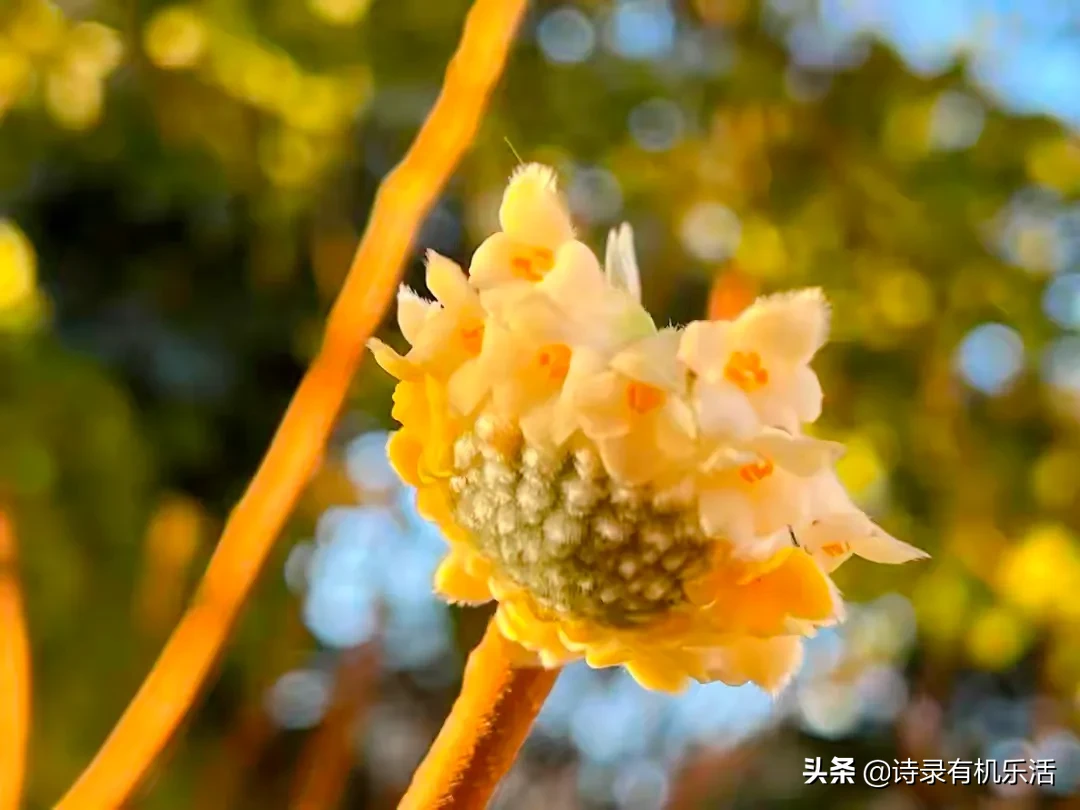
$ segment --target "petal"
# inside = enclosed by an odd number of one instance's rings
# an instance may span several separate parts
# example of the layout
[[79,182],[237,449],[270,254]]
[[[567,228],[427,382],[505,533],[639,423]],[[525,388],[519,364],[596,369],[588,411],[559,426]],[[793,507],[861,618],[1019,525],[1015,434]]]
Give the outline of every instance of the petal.
[[502,230],[513,237],[526,243],[555,249],[563,243],[574,238],[574,234],[567,207],[558,191],[556,174],[553,169],[539,164],[528,164],[518,168],[511,177],[501,203],[499,217]]
[[867,535],[873,525],[862,512],[852,511],[847,513],[832,514],[816,520],[807,528],[801,530],[797,533],[799,543],[818,563],[827,572],[833,571],[846,561],[853,553],[853,543],[856,539]]
[[466,275],[456,262],[433,251],[428,251],[426,280],[429,289],[448,312],[455,313],[464,313],[479,310],[479,300],[475,292],[469,285]]
[[871,524],[872,528],[870,532],[852,541],[852,550],[859,556],[872,562],[887,564],[900,564],[911,561],[929,558],[929,553],[893,537],[875,525]]
[[466,362],[455,371],[448,382],[448,396],[450,404],[457,412],[463,416],[471,415],[480,405],[490,389],[490,367],[474,359]]
[[688,678],[686,672],[665,661],[660,656],[636,657],[626,663],[626,670],[640,685],[648,689],[672,693],[678,693],[684,690],[688,684]]
[[784,555],[782,564],[765,574],[747,582],[721,587],[708,611],[719,625],[731,631],[764,637],[784,634],[790,618],[819,624],[834,620],[840,608],[835,590],[827,576],[808,554],[799,549],[793,549]]
[[403,336],[411,345],[415,343],[428,316],[439,304],[424,299],[403,283],[399,288],[397,303],[398,325]]
[[429,315],[424,325],[415,338],[412,349],[407,358],[431,371],[438,373],[448,373],[466,357],[459,334],[463,324],[456,313],[440,307]]
[[708,382],[720,382],[723,377],[723,369],[732,348],[731,339],[732,322],[723,321],[697,321],[689,324],[683,331],[678,353],[678,360]]
[[418,473],[419,462],[423,449],[422,443],[410,431],[398,430],[391,435],[387,443],[387,454],[391,466],[401,479],[406,483],[413,486],[419,486],[421,482]]
[[555,443],[552,439],[555,408],[555,400],[553,398],[544,401],[526,411],[520,418],[519,422],[522,434],[527,443],[533,446],[550,447]]
[[[469,271],[470,282],[479,290],[489,290],[503,284],[519,282],[512,274],[511,261],[515,243],[506,233],[499,232],[490,236],[481,243],[472,256]],[[516,286],[525,286],[522,282]]]
[[699,497],[699,511],[702,528],[706,535],[711,537],[724,538],[737,548],[744,548],[750,544],[754,537],[754,514],[752,504],[745,494],[731,488],[718,488],[703,491]]
[[521,645],[527,649],[537,653],[544,667],[553,668],[577,657],[574,653],[566,648],[558,637],[557,626],[542,621],[536,617],[521,598],[500,602],[494,618],[500,631],[504,637]]
[[606,280],[592,251],[581,242],[572,241],[563,245],[557,254],[554,269],[536,286],[555,303],[577,336],[577,342],[605,348],[616,348],[630,341],[655,333],[655,324],[640,302],[624,290],[613,287]]
[[588,246],[578,240],[571,240],[560,246],[556,253],[554,266],[536,286],[561,306],[569,308],[580,307],[584,304],[600,301],[611,289],[607,284],[594,253]]
[[434,589],[438,594],[451,603],[468,604],[480,604],[490,601],[492,596],[486,580],[472,576],[467,569],[463,552],[453,551],[443,559],[436,572],[434,579]]
[[637,302],[641,300],[641,287],[640,274],[633,243],[633,233],[629,223],[624,223],[609,232],[605,256],[605,274],[609,284],[614,288],[626,290]]
[[669,396],[663,407],[657,413],[654,420],[657,444],[671,457],[681,457],[695,451],[694,441],[697,431],[697,426],[693,410],[685,400],[676,396]]
[[578,391],[582,383],[601,371],[604,365],[602,357],[597,353],[585,348],[581,348],[573,352],[567,374],[557,400],[552,417],[552,440],[559,447],[580,427],[575,403]]
[[797,636],[781,636],[773,638],[761,639],[750,637],[740,638],[705,654],[705,663],[709,682],[718,680],[734,687],[751,681],[773,694],[779,692],[791,679],[801,666],[803,658],[803,647],[801,638]]
[[799,422],[805,424],[815,422],[820,416],[822,411],[823,393],[820,381],[815,372],[807,366],[803,365],[795,369],[787,386],[787,396],[791,407],[797,416]]
[[452,513],[452,508],[446,489],[442,485],[423,482],[417,489],[416,506],[417,513],[426,520],[436,524],[447,533],[451,533],[451,528],[454,524]]
[[799,477],[810,477],[835,463],[843,453],[845,448],[842,444],[804,436],[794,436],[782,431],[767,429],[749,444],[753,449]]
[[746,441],[760,429],[757,413],[743,391],[725,380],[713,383],[700,378],[694,385],[693,399],[701,435],[714,439],[737,441]]
[[567,314],[558,304],[538,289],[540,285],[530,285],[527,292],[517,292],[517,285],[507,285],[507,292],[499,297],[504,299],[497,304],[499,318],[511,332],[537,346],[553,342],[570,343],[576,338],[576,331]]
[[630,419],[629,408],[626,401],[626,382],[620,375],[610,371],[605,371],[583,380],[577,385],[574,396],[574,406],[584,432],[591,438],[598,440],[624,436],[630,431]]
[[585,661],[592,669],[601,669],[624,664],[632,657],[633,653],[628,647],[617,642],[609,642],[585,648]]
[[611,367],[628,377],[668,391],[680,392],[684,388],[685,374],[676,362],[681,336],[679,330],[672,328],[663,328],[655,334],[638,340],[630,347],[616,355],[611,361]]
[[420,375],[421,371],[419,367],[401,355],[390,346],[375,338],[371,338],[366,345],[377,363],[392,376],[400,380],[413,379]]
[[824,470],[810,481],[812,495],[817,513],[823,515],[838,513],[860,512],[851,499],[843,485],[833,470]]
[[637,485],[650,481],[665,471],[663,451],[654,442],[644,440],[640,434],[632,433],[626,435],[609,439],[597,439],[596,443],[605,467],[611,476],[626,484]]
[[742,342],[760,352],[793,364],[806,364],[828,339],[830,309],[822,291],[816,287],[802,290],[761,297],[732,323]]

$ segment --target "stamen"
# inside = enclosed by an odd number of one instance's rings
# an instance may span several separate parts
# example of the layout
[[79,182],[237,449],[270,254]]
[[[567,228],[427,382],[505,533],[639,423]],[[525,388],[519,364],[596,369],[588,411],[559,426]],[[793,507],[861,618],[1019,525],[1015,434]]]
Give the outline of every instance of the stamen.
[[727,380],[748,393],[755,391],[765,386],[769,380],[768,370],[761,366],[761,358],[757,352],[743,352],[737,351],[732,353],[725,368],[724,375]]
[[571,351],[569,347],[563,344],[550,344],[541,348],[537,355],[537,362],[552,382],[561,382],[567,375],[571,357]]
[[747,483],[752,484],[760,481],[772,475],[774,467],[771,461],[765,459],[760,461],[744,465],[738,469],[739,476]]
[[547,248],[521,245],[513,254],[510,261],[512,274],[520,279],[528,281],[540,281],[554,267],[554,252]]
[[632,381],[627,386],[626,393],[627,403],[631,410],[638,414],[644,415],[663,406],[666,402],[667,395],[662,389],[640,381]]
[[480,354],[484,335],[484,323],[475,326],[462,328],[460,334],[465,350],[471,355],[475,356]]
[[831,557],[837,557],[841,556],[847,552],[848,548],[846,543],[835,542],[826,544],[821,547],[822,552]]

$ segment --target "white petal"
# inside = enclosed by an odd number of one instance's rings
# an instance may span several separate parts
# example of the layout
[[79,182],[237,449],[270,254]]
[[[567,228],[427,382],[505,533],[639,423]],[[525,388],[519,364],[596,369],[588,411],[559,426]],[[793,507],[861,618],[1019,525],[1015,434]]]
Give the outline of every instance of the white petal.
[[490,371],[485,365],[474,358],[462,364],[449,379],[447,387],[448,399],[457,412],[463,415],[473,414],[491,388]]
[[449,312],[459,312],[479,306],[475,291],[470,287],[466,275],[456,262],[433,251],[427,251],[427,270],[426,279],[428,287],[432,293]]
[[712,383],[700,378],[695,384],[693,398],[702,435],[715,439],[741,441],[748,439],[759,430],[760,424],[756,412],[743,391],[735,386],[723,380],[716,383]]
[[654,333],[656,329],[646,310],[625,290],[614,288],[608,284],[592,251],[581,242],[571,241],[564,244],[556,255],[555,266],[537,285],[537,289],[548,295],[565,315],[577,335],[578,342],[600,347],[617,347],[629,341]]
[[574,234],[567,207],[558,191],[556,172],[549,167],[538,164],[529,164],[518,167],[511,177],[501,203],[499,217],[502,230],[513,237],[526,243],[555,249],[564,242],[574,238]]
[[556,253],[554,266],[536,285],[561,306],[568,309],[600,302],[610,290],[606,283],[598,262],[591,249],[581,241],[573,240],[562,245]]
[[737,549],[748,549],[754,538],[754,514],[751,503],[743,494],[731,489],[714,489],[703,491],[699,497],[699,511],[702,527],[707,536],[725,538]]
[[815,372],[807,366],[803,365],[794,369],[791,380],[788,386],[788,397],[799,422],[805,424],[815,422],[820,416],[822,411],[823,393],[820,381]]
[[496,232],[483,241],[473,253],[469,270],[469,279],[473,286],[479,290],[490,290],[501,285],[518,281],[511,272],[511,261],[513,249],[513,240],[504,233]]
[[599,439],[596,443],[605,466],[611,475],[620,481],[632,485],[640,485],[652,480],[660,473],[665,471],[664,458],[658,447],[653,442],[643,441],[641,435],[631,434],[609,439]]
[[680,332],[673,328],[665,328],[655,334],[635,342],[632,346],[616,355],[611,361],[611,367],[628,377],[668,391],[680,391],[684,386],[683,372],[676,362],[676,357],[680,341]]
[[427,317],[432,310],[438,306],[437,302],[428,301],[420,296],[406,285],[402,284],[399,288],[397,300],[398,326],[405,339],[412,345],[416,342]]
[[796,364],[806,364],[827,341],[830,316],[829,306],[820,288],[812,288],[792,292],[777,294],[760,298],[737,318],[734,324],[742,342],[760,352]]
[[554,443],[552,435],[555,413],[555,399],[548,399],[533,407],[519,418],[519,422],[523,436],[527,443],[532,446],[549,447]]
[[751,447],[789,471],[800,477],[808,477],[814,475],[826,467],[830,468],[844,452],[844,446],[840,443],[821,440],[805,436],[794,436],[782,431],[767,429],[750,443]]
[[616,372],[604,371],[580,382],[576,387],[574,394],[574,407],[585,434],[594,439],[610,439],[626,435],[630,430],[629,411],[625,396],[625,383]]
[[928,558],[929,554],[924,551],[893,537],[873,524],[871,531],[863,535],[852,542],[852,549],[859,556],[873,562],[885,564],[899,564],[915,560]]
[[419,374],[420,370],[416,365],[385,343],[375,338],[370,338],[367,345],[378,365],[394,377],[400,380],[412,378]]
[[678,355],[678,360],[708,382],[718,382],[722,379],[723,369],[731,350],[731,335],[732,323],[724,321],[696,321],[691,323],[683,330]]
[[826,470],[817,475],[811,480],[810,485],[816,514],[825,515],[840,513],[862,513],[853,502],[843,485],[833,470]]
[[845,513],[833,514],[817,520],[807,527],[801,527],[797,534],[798,542],[827,573],[836,569],[848,559],[853,552],[853,545],[858,539],[867,535],[872,526],[868,518],[861,512],[853,511]]
[[627,222],[609,232],[606,248],[605,261],[605,274],[610,285],[616,288],[625,290],[636,300],[641,301],[641,289],[640,274],[633,243],[633,235],[631,227]]
[[577,409],[575,404],[578,390],[581,385],[604,368],[603,358],[597,353],[585,348],[578,348],[571,356],[570,365],[553,413],[552,439],[556,445],[562,445],[579,427]]

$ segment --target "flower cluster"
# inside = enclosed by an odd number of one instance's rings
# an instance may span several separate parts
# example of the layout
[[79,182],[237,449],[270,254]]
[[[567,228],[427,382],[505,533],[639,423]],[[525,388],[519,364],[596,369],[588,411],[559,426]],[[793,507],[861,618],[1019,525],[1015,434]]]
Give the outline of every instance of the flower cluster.
[[819,289],[761,298],[734,321],[695,322],[683,329],[657,327],[640,303],[640,280],[628,225],[610,234],[604,264],[576,237],[550,168],[528,164],[512,176],[499,211],[502,231],[490,236],[474,254],[468,274],[448,258],[429,253],[426,280],[435,302],[402,288],[398,301],[399,329],[412,347],[404,356],[378,340],[369,345],[380,365],[398,379],[392,416],[403,425],[388,445],[391,462],[404,480],[418,488],[418,508],[443,529],[451,548],[436,575],[436,591],[461,604],[498,600],[496,620],[501,631],[550,668],[582,656],[593,667],[623,665],[643,686],[676,692],[690,679],[738,684],[753,681],[772,691],[783,686],[802,660],[802,638],[842,618],[842,601],[828,574],[852,555],[894,564],[925,555],[881,531],[852,503],[832,470],[842,447],[801,433],[821,412],[822,390],[809,362],[827,339],[829,310]]

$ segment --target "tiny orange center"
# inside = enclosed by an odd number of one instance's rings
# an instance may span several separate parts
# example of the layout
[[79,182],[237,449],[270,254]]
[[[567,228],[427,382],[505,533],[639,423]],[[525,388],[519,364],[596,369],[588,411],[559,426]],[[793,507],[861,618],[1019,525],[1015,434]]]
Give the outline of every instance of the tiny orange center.
[[541,348],[537,355],[537,363],[550,380],[558,382],[563,380],[568,372],[571,356],[571,351],[569,347],[563,344],[550,344]]
[[745,352],[737,351],[732,353],[725,368],[724,375],[727,380],[748,393],[759,389],[767,384],[769,380],[768,371],[762,367],[760,357],[756,351]]
[[774,468],[772,462],[767,459],[741,466],[738,470],[739,477],[747,483],[752,484],[762,480],[772,475]]
[[632,381],[627,385],[626,394],[628,406],[635,413],[644,415],[664,405],[667,397],[666,393],[658,387],[638,381]]
[[821,551],[828,556],[833,557],[837,557],[841,556],[847,552],[847,544],[835,542],[826,544],[821,547]]
[[542,247],[521,245],[516,248],[511,257],[510,262],[512,274],[516,277],[528,281],[540,281],[554,267],[554,254],[552,250]]
[[482,323],[474,326],[462,328],[460,332],[461,339],[465,349],[469,354],[474,356],[480,354],[484,333],[484,326]]

